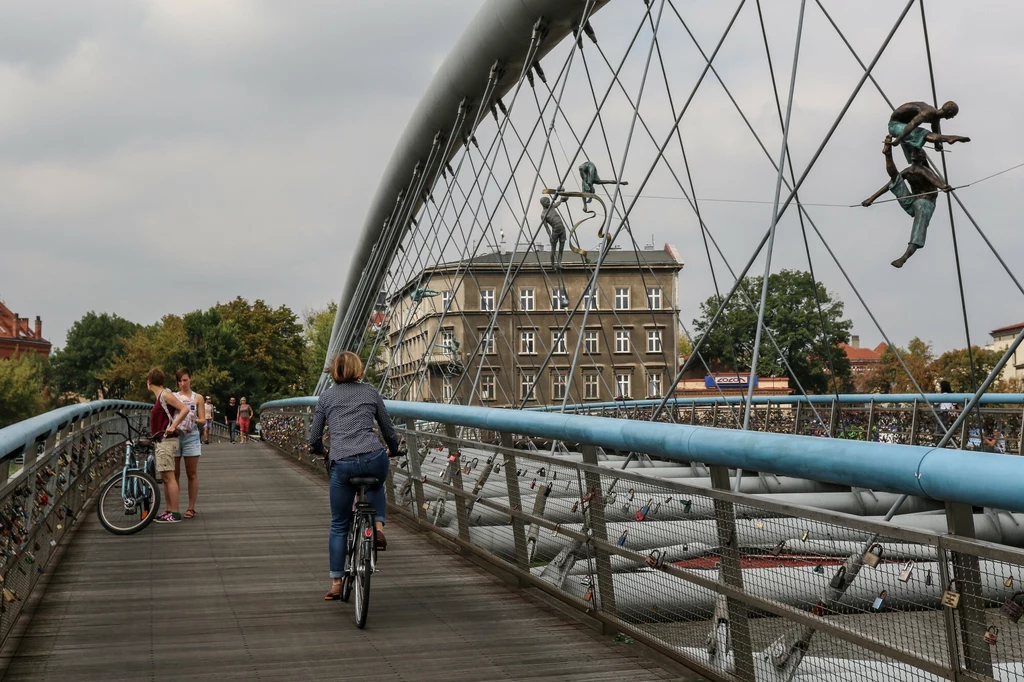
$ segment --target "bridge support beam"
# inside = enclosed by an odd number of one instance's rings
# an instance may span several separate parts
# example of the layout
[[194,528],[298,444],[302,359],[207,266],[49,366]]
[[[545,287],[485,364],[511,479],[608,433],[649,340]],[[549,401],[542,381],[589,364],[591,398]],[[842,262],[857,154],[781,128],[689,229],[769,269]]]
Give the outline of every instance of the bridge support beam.
[[[594,607],[612,616],[617,614],[612,576],[611,559],[609,553],[599,547],[591,546],[591,550],[595,552],[597,593],[599,598],[594,600]],[[585,476],[586,486],[586,494],[594,493],[585,512],[594,538],[605,542],[609,542],[605,517],[605,502],[600,475],[587,472]],[[582,448],[583,463],[598,466],[597,447],[585,444]]]
[[[951,658],[956,658],[956,652],[962,651],[963,660],[959,662],[960,668],[992,679],[993,673],[990,646],[985,641],[986,622],[985,601],[982,589],[982,576],[978,556],[954,551],[949,553],[952,565],[952,579],[961,594],[959,609],[947,609],[947,636]],[[975,535],[973,508],[969,505],[956,503],[946,503],[947,526],[950,533],[961,537],[974,539]],[[950,616],[959,620],[959,647],[956,635],[956,628],[950,628]],[[944,558],[944,552],[940,552],[940,557]]]
[[[516,566],[523,571],[529,572],[529,562],[525,530],[523,520],[513,514],[511,519],[515,552]],[[509,496],[509,503],[512,510],[522,509],[521,499],[517,468],[516,458],[508,454],[503,455],[506,484]],[[506,432],[500,432],[500,445],[510,450],[514,447],[513,434]]]

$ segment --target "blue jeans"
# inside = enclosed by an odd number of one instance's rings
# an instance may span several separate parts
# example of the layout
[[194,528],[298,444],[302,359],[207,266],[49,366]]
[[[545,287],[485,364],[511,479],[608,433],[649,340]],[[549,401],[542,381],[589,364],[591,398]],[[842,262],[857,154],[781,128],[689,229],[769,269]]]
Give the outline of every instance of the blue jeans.
[[375,519],[383,523],[385,519],[386,498],[383,483],[387,477],[389,469],[389,462],[386,449],[382,449],[375,452],[361,454],[332,462],[330,474],[330,502],[332,517],[329,539],[329,566],[331,578],[341,578],[344,571],[347,537],[352,518],[352,510],[357,489],[349,484],[349,479],[357,476],[378,478],[382,484],[375,489],[367,489],[367,501],[377,509]]
[[238,429],[237,422],[233,420],[228,422],[229,434],[229,439],[231,443],[235,443],[235,435]]

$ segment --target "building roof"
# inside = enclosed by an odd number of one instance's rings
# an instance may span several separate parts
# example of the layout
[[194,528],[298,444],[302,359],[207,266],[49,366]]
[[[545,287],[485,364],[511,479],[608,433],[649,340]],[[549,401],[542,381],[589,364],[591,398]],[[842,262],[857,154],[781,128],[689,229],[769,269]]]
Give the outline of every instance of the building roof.
[[[683,263],[675,248],[667,244],[660,250],[627,251],[623,250],[608,250],[602,265],[610,266],[638,266],[654,265],[683,267]],[[550,251],[522,251],[484,254],[473,258],[468,262],[477,265],[506,265],[510,263],[521,263],[526,259],[524,267],[535,266],[549,267]],[[588,266],[592,268],[599,256],[598,251],[588,251],[588,262],[584,263],[580,256],[566,249],[562,259],[563,269],[581,269]],[[462,264],[466,261],[455,261],[439,265],[440,268]]]
[[50,344],[36,331],[42,327],[37,316],[35,326],[30,327],[29,318],[17,316],[0,301],[0,339],[14,339],[20,342]]
[[882,342],[873,349],[867,348],[857,348],[841,342],[840,347],[844,349],[849,360],[854,361],[875,361],[880,360],[882,355],[887,348],[887,344]]
[[995,329],[990,332],[990,335],[995,335],[1000,333],[1009,332],[1016,332],[1024,328],[1024,322],[1020,323]]

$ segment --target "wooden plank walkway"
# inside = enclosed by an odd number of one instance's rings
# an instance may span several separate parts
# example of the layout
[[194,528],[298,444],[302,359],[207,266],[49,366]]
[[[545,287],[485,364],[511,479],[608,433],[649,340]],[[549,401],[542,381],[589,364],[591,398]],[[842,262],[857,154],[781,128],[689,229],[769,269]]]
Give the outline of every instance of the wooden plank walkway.
[[26,680],[386,680],[647,680],[680,679],[679,671],[664,669],[642,655],[640,647],[617,643],[555,613],[525,593],[508,586],[465,559],[440,548],[400,524],[389,524],[389,550],[381,556],[380,571],[373,579],[369,624],[363,632],[353,627],[351,605],[321,600],[328,585],[326,548],[329,519],[326,482],[261,444],[206,446],[200,463],[199,516],[176,525],[152,525],[136,536],[116,537],[103,530],[90,509],[57,569],[8,669],[0,675],[3,682]]

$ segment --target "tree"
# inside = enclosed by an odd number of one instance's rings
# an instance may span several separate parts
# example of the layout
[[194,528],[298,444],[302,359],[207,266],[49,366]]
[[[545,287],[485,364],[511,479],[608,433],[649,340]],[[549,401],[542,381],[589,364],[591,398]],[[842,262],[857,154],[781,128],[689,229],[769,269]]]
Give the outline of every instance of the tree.
[[[863,393],[917,393],[914,380],[924,393],[934,390],[936,376],[933,367],[934,355],[930,345],[916,336],[908,344],[906,349],[889,346],[883,353],[878,363],[858,378],[856,389]],[[910,377],[900,363],[898,358],[902,358],[910,372]]]
[[308,394],[312,394],[323,372],[334,321],[337,313],[337,303],[331,301],[324,309],[309,309],[304,312],[303,321],[303,333],[307,345],[306,372],[305,386]]
[[687,357],[693,353],[693,345],[680,328],[678,335],[678,355],[681,357]]
[[140,328],[124,341],[122,351],[110,361],[110,366],[98,376],[101,380],[127,399],[145,401],[152,399],[146,387],[146,376],[153,367],[161,368],[169,378],[167,388],[175,388],[173,376],[180,363],[182,349],[186,347],[187,336],[181,318],[168,314],[159,322],[148,327]]
[[122,397],[118,388],[105,383],[98,377],[110,366],[112,359],[122,351],[124,341],[138,330],[141,326],[113,314],[104,313],[100,314],[91,311],[74,323],[68,333],[65,347],[54,354],[52,366],[55,393],[62,395],[69,392],[94,399],[101,390],[106,397]]
[[[973,392],[978,387],[972,384],[971,375],[970,359],[966,348],[944,352],[932,364],[932,371],[936,379],[949,381],[953,392],[961,392],[968,393]],[[975,369],[975,380],[979,386],[1000,360],[1002,353],[998,351],[972,346]]]
[[46,410],[45,389],[43,377],[43,367],[46,360],[35,355],[26,355],[18,357],[0,360],[0,429],[38,414]]
[[[838,344],[848,342],[853,323],[843,317],[844,304],[827,291],[823,284],[813,282],[808,272],[784,270],[769,276],[765,321],[793,372],[789,379],[791,388],[797,388],[796,379],[808,393],[825,393],[833,390],[829,367],[829,355],[834,366],[840,391],[851,381],[850,363]],[[713,295],[701,304],[701,318],[694,321],[695,333],[707,337],[699,351],[711,366],[743,371],[750,371],[758,315],[738,293],[729,303],[715,327],[709,330],[710,321],[719,307],[719,299]],[[767,334],[763,332],[757,371],[762,376],[784,373],[786,369]],[[756,307],[760,297],[762,277],[748,277],[741,283]],[[825,328],[823,334],[815,294],[815,288],[820,299]]]

